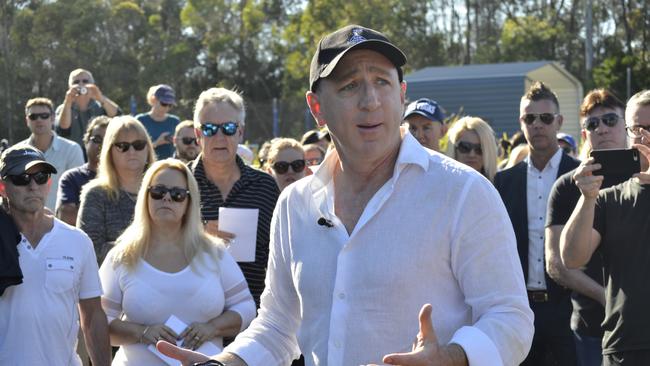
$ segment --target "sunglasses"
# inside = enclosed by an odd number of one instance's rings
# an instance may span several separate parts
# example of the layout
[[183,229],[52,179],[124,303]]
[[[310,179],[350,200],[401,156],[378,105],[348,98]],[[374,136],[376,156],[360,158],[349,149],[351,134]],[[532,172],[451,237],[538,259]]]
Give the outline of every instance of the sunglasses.
[[313,158],[311,159],[306,159],[306,164],[309,166],[314,166],[319,165],[322,163],[322,159],[320,158]]
[[90,83],[90,80],[88,79],[80,79],[78,80],[73,80],[72,84],[79,84],[81,83],[86,84]]
[[544,124],[549,125],[553,123],[557,114],[551,113],[543,113],[539,114],[529,113],[530,114],[525,114],[520,117],[520,120],[524,122],[525,124],[529,125],[533,124],[538,117]]
[[34,180],[35,184],[42,185],[46,183],[50,177],[50,173],[40,172],[29,174],[25,173],[18,175],[8,175],[4,178],[8,178],[11,181],[13,185],[18,186],[26,186],[30,184],[31,180]]
[[605,125],[609,127],[614,127],[618,122],[622,118],[615,113],[608,113],[598,117],[590,117],[585,119],[583,123],[583,128],[589,131],[595,131],[599,126],[601,122]]
[[230,121],[221,124],[217,124],[210,122],[205,123],[200,126],[203,136],[210,137],[216,135],[219,129],[221,128],[224,135],[227,136],[233,136],[236,132],[239,125],[235,122]]
[[94,135],[89,138],[89,141],[95,143],[93,144],[101,145],[103,142],[103,137],[98,135]]
[[161,185],[156,185],[148,187],[148,192],[150,197],[155,200],[159,200],[163,199],[166,194],[169,193],[171,198],[174,202],[183,202],[190,194],[189,190],[177,187],[168,188],[168,187]]
[[306,164],[304,159],[298,159],[300,160],[295,160],[291,162],[280,161],[276,162],[272,165],[273,170],[278,174],[283,174],[287,173],[290,165],[294,172],[298,173],[302,172],[305,168]]
[[160,102],[160,105],[163,107],[170,107],[173,105],[170,103],[166,103]]
[[456,150],[460,153],[467,154],[469,154],[473,149],[477,155],[482,155],[482,149],[480,144],[476,144],[464,141],[459,141],[455,146]]
[[51,114],[47,112],[43,112],[45,113],[32,113],[28,115],[28,118],[33,121],[37,120],[38,119],[46,120],[50,118]]
[[135,151],[141,151],[147,146],[147,142],[144,140],[136,140],[132,142],[117,142],[112,145],[117,148],[119,151],[123,153],[128,151],[132,145]]
[[193,144],[198,146],[198,140],[195,138],[187,137],[183,137],[181,140],[184,145],[189,145]]

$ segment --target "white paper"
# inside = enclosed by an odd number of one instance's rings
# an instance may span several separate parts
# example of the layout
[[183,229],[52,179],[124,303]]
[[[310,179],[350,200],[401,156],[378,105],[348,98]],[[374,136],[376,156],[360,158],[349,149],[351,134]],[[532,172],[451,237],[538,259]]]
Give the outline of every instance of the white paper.
[[[166,322],[165,325],[174,331],[178,336],[187,328],[187,324],[186,324],[175,316],[171,315]],[[221,353],[222,349],[213,343],[208,341],[203,343],[196,351],[209,356],[213,356]],[[154,345],[148,345],[148,350],[154,354],[170,366],[182,366],[180,361],[168,357],[159,352]],[[182,347],[183,339],[177,340],[176,345]]]
[[228,246],[228,250],[237,262],[254,262],[255,256],[257,233],[257,226],[259,213],[259,209],[237,208],[219,207],[219,230],[232,233],[235,237]]

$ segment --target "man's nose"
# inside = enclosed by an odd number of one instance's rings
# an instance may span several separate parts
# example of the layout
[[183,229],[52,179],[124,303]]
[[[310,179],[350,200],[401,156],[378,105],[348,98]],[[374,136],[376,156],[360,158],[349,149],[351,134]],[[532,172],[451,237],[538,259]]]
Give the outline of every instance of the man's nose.
[[375,87],[371,82],[364,82],[361,89],[362,96],[361,101],[360,100],[362,109],[370,110],[374,110],[380,105],[378,92]]

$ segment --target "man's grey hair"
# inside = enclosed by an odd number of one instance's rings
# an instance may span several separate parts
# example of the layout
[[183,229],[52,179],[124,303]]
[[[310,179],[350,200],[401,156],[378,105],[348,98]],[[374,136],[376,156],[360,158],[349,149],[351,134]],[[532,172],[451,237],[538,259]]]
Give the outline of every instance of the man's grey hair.
[[197,129],[201,125],[200,116],[201,112],[209,105],[215,103],[226,103],[230,105],[238,111],[239,111],[239,121],[233,121],[238,123],[243,127],[245,123],[245,107],[243,99],[239,93],[235,91],[219,87],[215,87],[203,91],[196,102],[194,110],[194,124]]

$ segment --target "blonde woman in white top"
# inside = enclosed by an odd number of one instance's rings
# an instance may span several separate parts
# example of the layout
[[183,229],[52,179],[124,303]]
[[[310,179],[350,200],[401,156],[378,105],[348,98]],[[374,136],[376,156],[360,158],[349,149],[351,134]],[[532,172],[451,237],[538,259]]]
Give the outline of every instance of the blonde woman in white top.
[[[111,343],[120,347],[112,365],[166,365],[163,361],[146,348],[160,340],[166,340],[175,344],[180,340],[185,348],[196,349],[209,341],[221,349],[223,337],[233,337],[246,327],[255,316],[255,304],[239,267],[221,243],[204,233],[200,220],[199,204],[200,198],[197,183],[188,168],[179,160],[167,159],[153,164],[145,174],[136,204],[134,221],[119,238],[100,269],[103,291],[102,304],[109,320]],[[178,334],[164,324],[173,315],[189,326]]]

